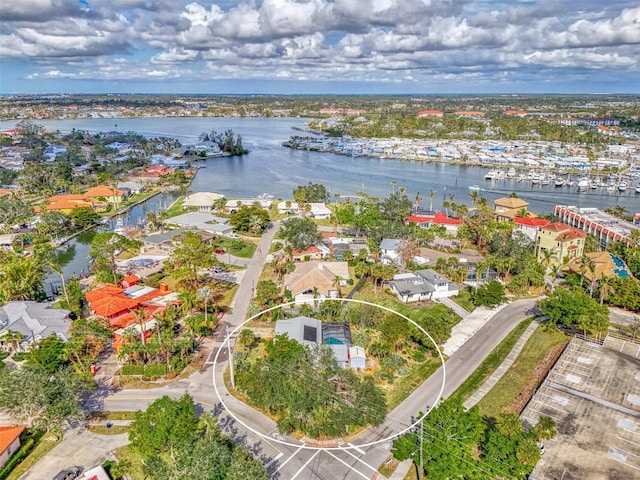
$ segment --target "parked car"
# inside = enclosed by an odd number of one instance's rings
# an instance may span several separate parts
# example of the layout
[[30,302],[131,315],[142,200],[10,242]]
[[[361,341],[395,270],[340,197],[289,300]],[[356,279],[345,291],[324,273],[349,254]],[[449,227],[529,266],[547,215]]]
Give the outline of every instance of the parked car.
[[215,249],[215,254],[224,254],[225,252],[225,250],[223,249]]
[[73,480],[79,477],[83,469],[79,466],[73,466],[61,471],[53,477],[53,480]]

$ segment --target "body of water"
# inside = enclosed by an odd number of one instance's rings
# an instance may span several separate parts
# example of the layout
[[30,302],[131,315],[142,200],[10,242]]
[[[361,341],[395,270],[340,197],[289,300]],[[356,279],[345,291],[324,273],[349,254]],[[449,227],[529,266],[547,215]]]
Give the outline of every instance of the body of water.
[[[359,192],[382,198],[401,187],[405,188],[409,198],[413,199],[419,194],[422,198],[422,206],[428,208],[430,201],[430,191],[434,189],[433,209],[442,209],[442,201],[453,198],[454,202],[471,204],[468,186],[479,185],[481,194],[491,201],[516,191],[518,196],[529,202],[529,209],[536,213],[551,213],[555,204],[605,208],[621,205],[631,212],[640,211],[640,195],[635,194],[633,185],[625,192],[607,192],[602,189],[579,192],[574,189],[554,187],[553,183],[543,186],[513,180],[485,181],[484,176],[489,168],[409,161],[346,156],[329,153],[293,150],[281,146],[291,135],[300,134],[292,128],[305,125],[305,119],[280,118],[159,118],[51,120],[38,121],[49,130],[67,133],[74,129],[94,133],[110,131],[133,132],[149,137],[163,136],[177,138],[185,145],[197,142],[200,133],[215,130],[218,134],[230,129],[242,136],[243,143],[250,153],[240,157],[221,157],[198,162],[206,167],[199,171],[191,186],[192,191],[215,191],[230,197],[254,197],[262,193],[272,194],[275,198],[290,199],[296,186],[311,182],[324,184],[333,197],[355,195]],[[86,238],[80,237],[66,248],[76,249],[67,271],[76,273],[86,268],[89,234]],[[132,225],[145,216],[147,211],[156,210],[170,203],[174,197],[167,194],[133,208],[125,222]],[[14,128],[16,121],[1,121],[0,130]]]

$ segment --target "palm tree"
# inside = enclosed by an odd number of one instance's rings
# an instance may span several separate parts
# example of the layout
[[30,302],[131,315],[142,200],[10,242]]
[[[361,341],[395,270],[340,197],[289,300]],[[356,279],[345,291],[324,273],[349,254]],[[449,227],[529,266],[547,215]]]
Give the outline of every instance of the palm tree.
[[23,340],[23,335],[19,332],[14,331],[9,328],[4,336],[3,335],[3,340],[11,345],[11,349],[14,351],[18,351],[19,343]]
[[208,301],[212,295],[212,291],[207,285],[197,290],[197,298],[202,301],[204,301],[205,324],[208,324]]
[[397,183],[395,180],[391,180],[392,192],[392,194],[395,194],[395,187]]
[[187,316],[192,312],[195,306],[196,302],[196,295],[192,291],[188,290],[183,290],[178,294],[178,298],[183,315]]
[[542,415],[540,416],[537,424],[534,428],[534,431],[538,439],[549,439],[553,438],[557,434],[556,425],[555,421],[551,417]]
[[436,191],[432,189],[431,191],[430,189],[430,212],[433,212],[433,199],[435,195]]
[[610,294],[615,291],[610,283],[612,277],[606,276],[602,272],[599,284],[599,300],[601,305],[603,304],[604,300],[606,300]]
[[405,196],[406,194],[406,190],[407,190],[405,186],[400,186],[398,190],[398,192],[401,196]]
[[140,330],[140,338],[142,345],[146,345],[145,331],[144,324],[146,316],[146,312],[145,312],[144,308],[139,308],[134,311],[135,318]]

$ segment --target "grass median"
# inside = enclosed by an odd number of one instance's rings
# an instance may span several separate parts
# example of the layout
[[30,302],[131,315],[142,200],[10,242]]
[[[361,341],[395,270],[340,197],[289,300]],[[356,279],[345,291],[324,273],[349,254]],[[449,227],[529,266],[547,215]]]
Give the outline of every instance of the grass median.
[[522,334],[533,320],[533,318],[528,318],[523,321],[514,328],[505,338],[486,358],[480,365],[467,379],[451,396],[450,398],[459,400],[461,402],[466,401],[493,373],[501,364],[508,355]]

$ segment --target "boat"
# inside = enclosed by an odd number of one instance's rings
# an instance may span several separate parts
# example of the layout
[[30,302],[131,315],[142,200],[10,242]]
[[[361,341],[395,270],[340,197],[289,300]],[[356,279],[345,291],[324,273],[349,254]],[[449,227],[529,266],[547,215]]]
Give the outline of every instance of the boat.
[[468,187],[468,188],[470,192],[478,192],[480,191],[480,187],[477,185],[472,185]]
[[515,168],[512,167],[511,169],[510,167],[506,174],[508,178],[511,178],[516,177],[516,172]]
[[578,187],[578,191],[585,191],[588,189],[590,182],[588,178],[580,178],[577,185]]
[[615,184],[611,183],[606,186],[606,190],[609,192],[611,192],[615,191],[616,187]]
[[627,186],[628,186],[626,182],[624,181],[623,181],[619,183],[618,188],[619,191],[623,192],[627,190]]
[[556,178],[554,183],[555,187],[560,187],[564,186],[565,182],[564,179],[557,177],[559,178]]
[[498,171],[496,170],[491,170],[485,175],[484,180],[493,180],[497,179],[498,175]]
[[640,184],[639,184],[637,185],[636,185],[635,189],[635,193],[636,193],[640,194]]
[[543,176],[540,181],[540,184],[543,185],[549,185],[550,183],[550,178],[546,176]]
[[117,234],[122,235],[124,234],[124,223],[122,219],[123,218],[118,218],[115,225],[113,232]]

